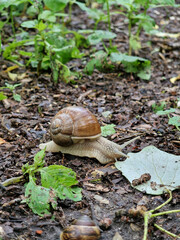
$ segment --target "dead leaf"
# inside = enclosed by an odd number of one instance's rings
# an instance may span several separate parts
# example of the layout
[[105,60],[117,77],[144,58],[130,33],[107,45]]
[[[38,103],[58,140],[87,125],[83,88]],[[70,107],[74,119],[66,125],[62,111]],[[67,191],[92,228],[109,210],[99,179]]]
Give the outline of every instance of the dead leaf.
[[88,189],[86,190],[93,191],[104,192],[108,192],[111,190],[109,188],[105,187],[104,186],[100,184],[95,184],[97,185],[90,183],[86,183],[88,182],[84,183],[84,186]]
[[176,82],[174,81],[180,80],[180,73],[179,75],[170,79],[170,82],[174,84]]
[[123,240],[123,239],[119,233],[117,232],[116,232],[112,240]]
[[19,75],[14,73],[8,72],[9,79],[10,78],[12,81],[16,81],[18,76]]
[[131,229],[135,232],[137,232],[141,231],[141,229],[138,225],[131,223],[130,225]]
[[0,138],[0,145],[6,143],[6,141],[4,139]]
[[149,124],[142,124],[138,125],[132,128],[138,130],[143,130],[150,129],[153,127]]
[[107,204],[109,204],[109,200],[99,195],[94,195],[94,199],[95,199],[101,203],[109,205]]
[[3,72],[7,72],[6,73],[18,68],[20,67],[18,65],[14,65],[14,66],[9,67]]
[[94,176],[94,178],[98,176],[100,177],[104,175],[105,173],[96,169],[97,170],[92,171],[91,174],[93,178]]
[[17,78],[19,79],[17,80],[22,80],[28,76],[28,74],[26,73],[21,73],[23,74],[18,74]]

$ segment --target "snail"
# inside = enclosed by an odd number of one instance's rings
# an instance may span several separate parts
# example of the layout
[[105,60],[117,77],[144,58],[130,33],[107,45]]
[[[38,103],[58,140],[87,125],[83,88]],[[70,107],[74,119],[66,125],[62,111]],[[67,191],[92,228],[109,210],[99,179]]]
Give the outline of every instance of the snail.
[[87,216],[85,215],[80,218],[74,221],[71,225],[64,229],[60,236],[60,240],[98,240],[100,237],[100,231],[99,227],[95,225],[95,223]]
[[120,151],[126,146],[135,140],[140,137],[136,137],[128,141],[121,145],[119,145],[101,136],[101,129],[97,119],[88,109],[81,107],[75,106],[71,106],[62,109],[55,115],[51,122],[50,131],[52,141],[45,143],[39,145],[40,149],[46,148],[46,151],[51,152],[60,152],[77,156],[83,157],[96,158],[100,163],[105,164],[109,162],[113,161],[122,156],[127,157],[127,155]]

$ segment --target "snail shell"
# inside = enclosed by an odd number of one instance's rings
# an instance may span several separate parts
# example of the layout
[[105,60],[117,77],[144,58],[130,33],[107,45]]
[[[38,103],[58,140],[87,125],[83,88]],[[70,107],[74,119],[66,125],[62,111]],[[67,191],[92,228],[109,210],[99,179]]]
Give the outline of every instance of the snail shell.
[[100,231],[99,227],[95,225],[95,224],[87,215],[83,216],[79,219],[74,221],[70,226],[64,229],[60,236],[60,240],[98,240],[100,237]]
[[67,107],[59,111],[54,117],[51,122],[50,131],[52,139],[55,143],[61,146],[68,146],[83,140],[85,139],[89,139],[93,140],[96,139],[101,136],[101,131],[100,126],[96,117],[88,110],[82,107],[74,106],[70,106],[72,107]]

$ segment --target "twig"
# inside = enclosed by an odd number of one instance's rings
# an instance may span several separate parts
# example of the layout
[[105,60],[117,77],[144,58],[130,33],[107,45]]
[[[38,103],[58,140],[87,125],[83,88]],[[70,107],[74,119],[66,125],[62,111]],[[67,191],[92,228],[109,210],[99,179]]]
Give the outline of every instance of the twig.
[[169,235],[170,236],[174,237],[176,239],[180,239],[180,236],[174,234],[169,231],[168,231],[156,224],[153,225],[161,231]]
[[79,102],[84,98],[89,95],[92,91],[93,90],[90,90],[82,94],[78,97],[77,102]]
[[[150,218],[151,220],[151,218],[167,214],[180,212],[180,209],[168,211],[161,212],[159,213],[154,213],[154,214],[152,213],[158,210],[167,204],[172,200],[172,193],[171,191],[167,189],[167,191],[169,194],[170,195],[167,201],[166,201],[162,204],[160,205],[156,208],[146,212],[144,212],[144,233],[143,240],[147,240],[148,232],[148,224]],[[154,224],[155,227],[171,236],[175,237],[176,238],[180,238],[176,235],[175,235],[172,233],[164,229],[158,225],[156,224]]]
[[24,176],[21,176],[17,177],[13,177],[9,179],[5,180],[5,181],[0,183],[2,186],[6,187],[10,185],[18,183],[24,180]]

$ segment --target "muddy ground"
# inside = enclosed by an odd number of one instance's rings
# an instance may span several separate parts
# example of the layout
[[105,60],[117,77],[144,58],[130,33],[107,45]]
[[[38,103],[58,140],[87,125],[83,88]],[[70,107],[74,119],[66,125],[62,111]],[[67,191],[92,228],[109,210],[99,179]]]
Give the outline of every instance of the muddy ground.
[[[152,110],[152,104],[162,101],[166,101],[166,108],[176,107],[178,98],[180,82],[171,83],[170,79],[180,74],[180,38],[160,38],[143,34],[141,36],[142,48],[136,55],[152,60],[152,75],[150,81],[145,81],[132,74],[125,73],[120,66],[114,72],[102,73],[96,70],[91,76],[83,74],[82,79],[73,84],[67,84],[60,82],[55,87],[51,80],[50,73],[42,72],[39,77],[34,70],[19,68],[13,72],[18,74],[27,73],[21,81],[22,85],[15,90],[22,98],[20,103],[14,100],[10,91],[4,90],[8,98],[5,102],[0,101],[0,117],[1,121],[0,136],[6,142],[0,146],[0,181],[2,182],[12,177],[16,177],[22,175],[21,168],[27,162],[32,163],[34,155],[39,151],[38,144],[50,140],[49,129],[50,121],[57,111],[66,106],[75,105],[86,107],[96,115],[101,125],[112,123],[116,125],[116,133],[108,138],[119,144],[139,134],[141,138],[124,149],[124,153],[133,152],[138,152],[148,145],[153,145],[162,150],[176,155],[180,153],[179,131],[173,126],[168,124],[168,116],[157,116]],[[40,217],[32,212],[26,204],[22,203],[24,195],[24,183],[15,184],[0,190],[0,224],[6,234],[6,239],[34,240],[32,239],[57,240],[63,225],[70,224],[73,220],[84,214],[89,215],[99,225],[102,219],[109,218],[112,222],[109,228],[101,231],[101,240],[111,240],[117,231],[124,240],[141,240],[143,235],[143,219],[139,217],[132,217],[126,212],[130,209],[145,205],[148,210],[153,209],[167,200],[168,195],[156,196],[147,195],[132,188],[129,182],[120,172],[113,168],[114,164],[103,166],[95,159],[84,158],[58,153],[46,153],[46,165],[61,164],[73,169],[76,173],[79,185],[82,189],[83,199],[79,202],[74,202],[69,200],[59,201],[57,211],[52,212],[53,218],[45,216]],[[175,234],[180,234],[180,213],[155,218],[149,223],[148,240],[168,240],[173,239],[155,228],[152,224],[156,223]],[[180,9],[168,8],[151,9],[150,14],[164,31],[171,33],[180,33]],[[112,16],[112,29],[118,36],[113,42],[122,53],[126,52],[128,48],[127,41],[127,25],[121,16]],[[85,13],[81,12],[74,8],[71,29],[92,28],[94,22],[88,19]],[[1,58],[0,62],[0,86],[4,86],[5,82],[12,83],[5,70],[14,64]],[[161,210],[180,209],[180,195],[177,189],[173,194],[173,200]],[[103,169],[105,174],[98,183],[90,181],[94,178],[91,173],[96,169]],[[84,66],[80,60],[74,60],[68,63],[74,70],[82,72]],[[106,118],[101,114],[106,111],[111,111],[111,118]],[[99,28],[105,29],[105,25],[100,23]],[[10,31],[8,26],[5,31]],[[149,41],[150,45],[145,44]],[[97,47],[102,48],[101,44]]]

